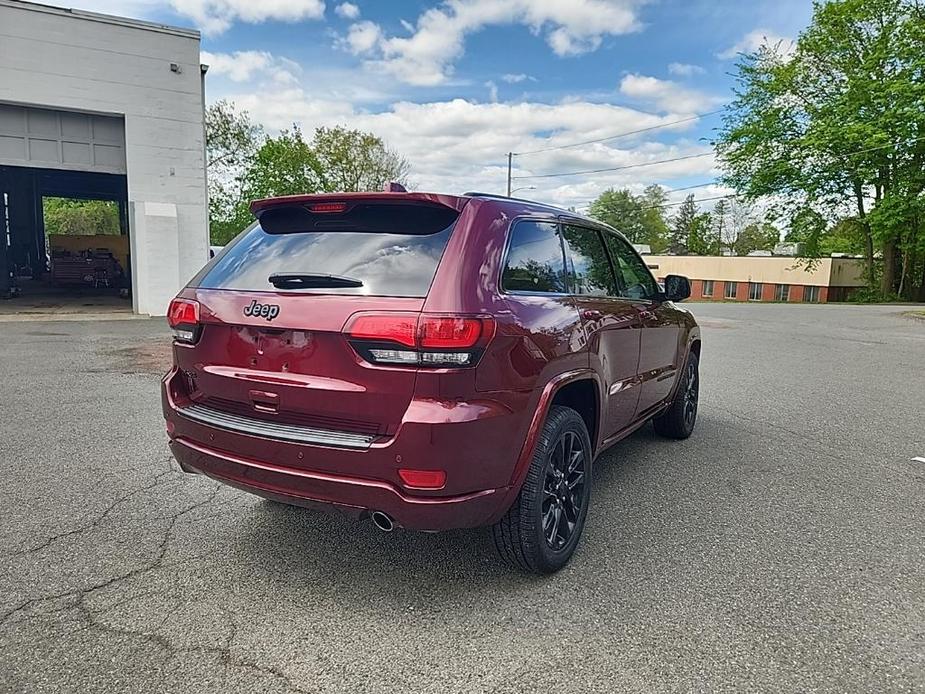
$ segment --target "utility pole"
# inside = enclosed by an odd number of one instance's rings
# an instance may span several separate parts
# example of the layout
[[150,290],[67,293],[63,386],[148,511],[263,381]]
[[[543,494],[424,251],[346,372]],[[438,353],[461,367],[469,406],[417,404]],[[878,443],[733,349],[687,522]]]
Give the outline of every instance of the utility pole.
[[511,197],[512,193],[512,163],[513,153],[509,151],[508,156],[508,162],[507,185],[507,197]]

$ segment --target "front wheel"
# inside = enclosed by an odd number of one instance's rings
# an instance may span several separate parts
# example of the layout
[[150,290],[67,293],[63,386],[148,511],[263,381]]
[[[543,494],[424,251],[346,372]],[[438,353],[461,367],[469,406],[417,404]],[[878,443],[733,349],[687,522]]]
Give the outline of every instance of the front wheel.
[[653,419],[653,424],[656,432],[662,436],[678,439],[687,439],[693,431],[696,421],[699,399],[699,358],[695,352],[690,352],[685,367],[682,378],[671,404],[666,411]]
[[538,440],[532,461],[519,495],[505,516],[491,528],[494,541],[501,558],[518,569],[540,574],[552,573],[563,567],[570,559],[578,543],[585,521],[590,501],[592,450],[587,428],[581,416],[572,408],[556,406],[551,409]]

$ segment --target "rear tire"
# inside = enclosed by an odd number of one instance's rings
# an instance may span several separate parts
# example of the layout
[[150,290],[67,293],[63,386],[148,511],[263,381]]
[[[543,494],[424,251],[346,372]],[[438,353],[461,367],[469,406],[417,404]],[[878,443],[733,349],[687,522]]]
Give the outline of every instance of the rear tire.
[[518,497],[503,518],[491,528],[496,548],[502,559],[515,568],[539,574],[553,573],[567,564],[577,546],[586,518],[590,501],[592,452],[590,440],[584,420],[574,409],[555,405],[550,411],[538,438],[532,461]]
[[695,426],[699,400],[699,358],[695,352],[689,352],[682,377],[672,403],[666,411],[653,419],[653,425],[656,433],[669,438],[680,439],[687,439],[692,433]]

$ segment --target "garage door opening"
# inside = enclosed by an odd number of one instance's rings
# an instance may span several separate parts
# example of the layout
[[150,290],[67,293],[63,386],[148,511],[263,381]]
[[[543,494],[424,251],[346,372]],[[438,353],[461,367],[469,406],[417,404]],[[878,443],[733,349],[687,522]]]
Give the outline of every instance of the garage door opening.
[[122,175],[20,167],[0,166],[0,223],[4,231],[0,247],[0,298],[0,314],[54,314],[131,312],[131,269],[126,182]]
[[34,314],[131,312],[131,267],[124,124],[121,116],[63,111],[0,103],[0,230],[0,314]]

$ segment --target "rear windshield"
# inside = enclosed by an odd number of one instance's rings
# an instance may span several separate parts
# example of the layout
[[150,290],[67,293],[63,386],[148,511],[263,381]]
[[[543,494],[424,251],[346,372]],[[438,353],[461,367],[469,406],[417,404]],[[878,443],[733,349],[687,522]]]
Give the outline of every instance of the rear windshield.
[[438,229],[409,220],[409,228],[403,231],[396,230],[392,224],[388,231],[342,228],[320,231],[287,231],[283,233],[267,233],[259,222],[243,233],[205,269],[198,281],[199,288],[256,291],[281,291],[268,280],[272,274],[308,274],[333,275],[360,281],[363,286],[281,290],[286,292],[413,297],[423,297],[427,295],[455,222],[455,213],[448,225]]

